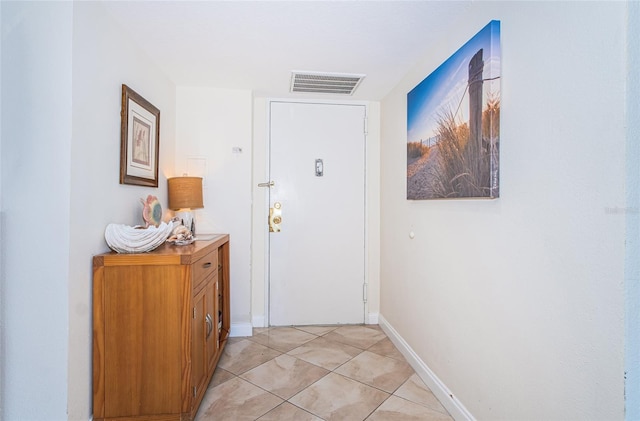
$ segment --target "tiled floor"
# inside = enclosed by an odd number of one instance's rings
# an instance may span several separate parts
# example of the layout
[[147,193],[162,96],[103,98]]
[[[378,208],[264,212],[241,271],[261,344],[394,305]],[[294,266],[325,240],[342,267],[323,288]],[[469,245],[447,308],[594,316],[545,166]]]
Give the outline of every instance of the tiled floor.
[[255,329],[253,337],[229,339],[196,417],[196,421],[224,420],[229,421],[273,421],[366,420],[370,421],[413,420],[453,420],[445,409],[407,363],[402,355],[378,326],[371,325],[311,326]]

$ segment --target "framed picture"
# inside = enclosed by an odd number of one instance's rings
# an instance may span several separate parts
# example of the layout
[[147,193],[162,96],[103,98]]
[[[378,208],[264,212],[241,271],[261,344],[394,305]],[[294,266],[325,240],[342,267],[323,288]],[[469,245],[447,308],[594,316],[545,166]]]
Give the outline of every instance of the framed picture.
[[499,198],[499,172],[501,76],[500,21],[492,21],[487,25],[441,65],[407,94],[407,200],[463,198]]
[[127,184],[154,187],[158,186],[159,141],[160,113],[158,109],[129,87],[123,84],[122,89],[121,124],[120,184]]

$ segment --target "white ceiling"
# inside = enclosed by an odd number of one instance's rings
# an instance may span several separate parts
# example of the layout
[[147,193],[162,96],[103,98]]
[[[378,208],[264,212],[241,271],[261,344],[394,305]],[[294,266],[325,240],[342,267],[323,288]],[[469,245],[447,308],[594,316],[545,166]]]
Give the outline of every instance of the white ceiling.
[[[206,86],[236,89],[249,89],[262,96],[289,97],[310,97],[310,94],[289,94],[291,70],[365,74],[364,80],[351,98],[365,100],[381,100],[407,72],[428,54],[430,47],[445,36],[447,28],[470,4],[472,0],[460,1],[211,1],[104,1],[105,8],[123,27],[129,35],[158,65],[177,86]],[[315,94],[315,98],[335,98],[320,94]]]

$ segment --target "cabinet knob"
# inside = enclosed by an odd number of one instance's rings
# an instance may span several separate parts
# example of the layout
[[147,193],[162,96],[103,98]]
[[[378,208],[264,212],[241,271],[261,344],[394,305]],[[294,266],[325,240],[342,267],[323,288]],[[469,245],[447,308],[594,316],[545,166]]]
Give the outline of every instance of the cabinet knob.
[[205,263],[201,266],[204,268],[208,268],[212,266],[212,263],[210,262],[206,262],[208,263]]

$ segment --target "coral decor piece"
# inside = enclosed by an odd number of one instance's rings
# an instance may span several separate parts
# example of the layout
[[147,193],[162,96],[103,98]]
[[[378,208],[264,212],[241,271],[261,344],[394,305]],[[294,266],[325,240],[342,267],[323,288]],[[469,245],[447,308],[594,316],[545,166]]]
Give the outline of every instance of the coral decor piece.
[[143,206],[143,213],[142,215],[145,222],[145,227],[149,227],[151,225],[158,227],[162,221],[162,208],[159,201],[156,196],[148,195],[146,200],[140,199]]

